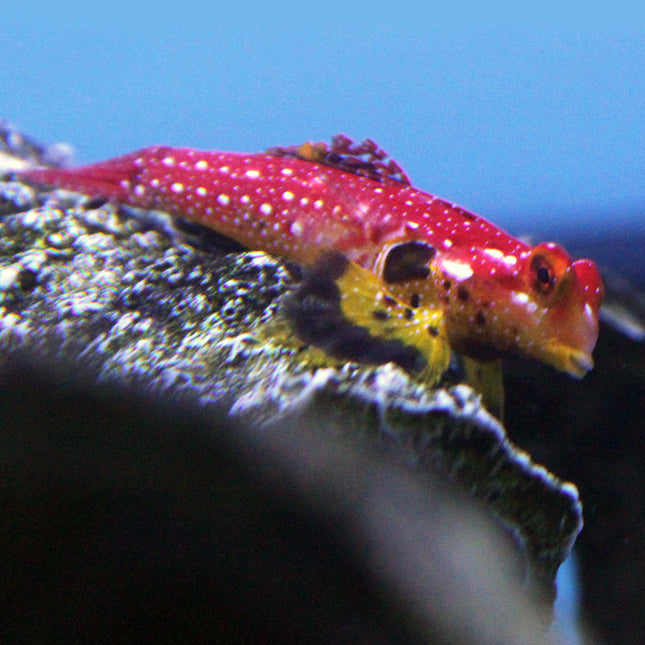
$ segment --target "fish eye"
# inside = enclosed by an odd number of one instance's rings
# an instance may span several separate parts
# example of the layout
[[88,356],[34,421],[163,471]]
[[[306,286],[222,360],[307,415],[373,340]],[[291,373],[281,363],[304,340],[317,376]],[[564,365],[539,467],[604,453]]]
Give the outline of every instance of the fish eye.
[[538,282],[542,284],[546,285],[550,283],[550,276],[548,268],[544,266],[539,266],[536,273]]
[[534,287],[537,292],[545,294],[549,294],[553,291],[556,281],[553,269],[547,260],[542,255],[536,255],[531,262],[531,267]]

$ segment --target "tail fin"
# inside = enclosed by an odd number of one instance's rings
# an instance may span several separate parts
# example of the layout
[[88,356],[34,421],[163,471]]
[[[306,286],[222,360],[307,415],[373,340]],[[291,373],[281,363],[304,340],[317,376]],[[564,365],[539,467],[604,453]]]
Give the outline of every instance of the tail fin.
[[137,197],[133,189],[136,184],[144,159],[159,148],[148,148],[105,161],[72,169],[56,168],[39,168],[19,171],[15,173],[21,178],[32,182],[75,191],[93,196],[97,196],[134,205],[144,206]]

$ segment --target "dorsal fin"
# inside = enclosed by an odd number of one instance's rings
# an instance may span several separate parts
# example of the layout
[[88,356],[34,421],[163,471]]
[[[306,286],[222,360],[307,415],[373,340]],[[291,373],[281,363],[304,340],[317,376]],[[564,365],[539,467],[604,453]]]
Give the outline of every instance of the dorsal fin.
[[410,181],[400,166],[393,160],[371,139],[367,139],[358,145],[341,133],[333,137],[331,147],[322,142],[313,143],[309,142],[299,145],[269,148],[266,153],[270,155],[288,157],[315,162],[374,180],[382,182],[394,181],[410,186]]

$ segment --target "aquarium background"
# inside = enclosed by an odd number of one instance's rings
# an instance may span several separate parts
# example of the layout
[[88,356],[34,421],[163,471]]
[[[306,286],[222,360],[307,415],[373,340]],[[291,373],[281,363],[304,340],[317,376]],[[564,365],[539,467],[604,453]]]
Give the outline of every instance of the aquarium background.
[[116,5],[110,14],[86,20],[82,16],[8,22],[0,36],[1,115],[44,141],[68,141],[76,147],[78,162],[90,162],[156,143],[229,150],[256,151],[275,145],[327,139],[340,131],[355,139],[373,138],[407,170],[414,184],[517,230],[546,230],[566,226],[605,227],[636,220],[645,202],[645,111],[645,34],[635,29],[596,27],[523,28],[504,25],[479,28],[457,21],[444,27],[427,19],[413,24],[351,16],[344,23],[327,14],[308,24],[288,18],[259,22],[253,16],[163,15],[160,9],[146,19],[121,19],[124,8]]
[[[643,252],[645,239],[645,32],[633,24],[606,22],[530,27],[508,22],[478,26],[457,16],[443,24],[432,14],[402,18],[398,6],[381,16],[324,5],[314,7],[315,19],[302,19],[273,7],[258,14],[251,5],[222,15],[186,5],[144,10],[112,3],[91,16],[44,8],[35,13],[24,7],[7,10],[0,36],[0,115],[40,142],[70,142],[76,164],[97,161],[155,143],[210,149],[260,151],[271,146],[324,140],[341,131],[356,140],[372,138],[403,166],[415,185],[483,215],[516,234],[565,241],[567,248],[629,278],[637,290],[644,286]],[[633,419],[642,418],[642,389],[627,390],[615,379],[616,394],[607,397],[607,415],[616,425],[596,425],[593,417],[576,426],[576,440],[538,418],[539,433],[525,423],[534,410],[509,410],[516,427],[530,428],[528,438],[517,432],[512,438],[558,474],[581,485],[588,535],[603,535],[595,542],[587,542],[581,596],[594,610],[581,613],[603,637],[620,636],[615,642],[636,642],[644,599],[632,591],[642,585],[629,581],[630,596],[622,598],[620,575],[613,578],[605,599],[590,596],[584,587],[585,569],[598,553],[595,581],[620,553],[622,566],[636,578],[643,537],[642,458],[642,437],[631,433]],[[580,384],[558,379],[554,396],[566,416],[567,397],[585,396]],[[633,488],[607,482],[609,471],[623,472]],[[603,616],[602,606],[625,608],[626,616]],[[643,361],[632,370],[642,388]],[[596,401],[606,392],[601,383],[592,390]],[[642,344],[635,344],[628,352],[642,358]],[[517,387],[532,387],[532,374]],[[548,409],[553,397],[535,409]]]

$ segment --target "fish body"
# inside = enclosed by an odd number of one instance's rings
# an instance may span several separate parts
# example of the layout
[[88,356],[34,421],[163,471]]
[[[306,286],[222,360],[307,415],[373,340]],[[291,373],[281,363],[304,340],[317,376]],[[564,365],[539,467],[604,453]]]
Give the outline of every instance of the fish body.
[[30,180],[106,198],[140,208],[162,210],[205,225],[248,246],[313,267],[324,252],[337,251],[375,277],[383,288],[412,310],[427,308],[441,311],[446,337],[452,349],[482,361],[513,354],[530,356],[580,378],[593,366],[591,355],[598,333],[598,314],[603,291],[599,273],[591,260],[572,261],[563,249],[554,243],[544,243],[533,248],[480,217],[411,186],[404,175],[386,172],[372,160],[365,164],[372,172],[360,173],[361,164],[345,167],[358,156],[334,154],[331,161],[308,149],[277,149],[269,153],[252,154],[203,151],[156,145],[127,155],[75,169],[37,169],[19,173]]

